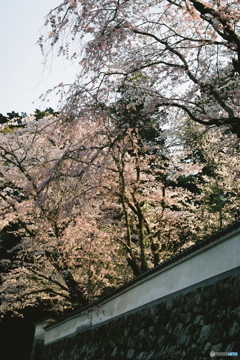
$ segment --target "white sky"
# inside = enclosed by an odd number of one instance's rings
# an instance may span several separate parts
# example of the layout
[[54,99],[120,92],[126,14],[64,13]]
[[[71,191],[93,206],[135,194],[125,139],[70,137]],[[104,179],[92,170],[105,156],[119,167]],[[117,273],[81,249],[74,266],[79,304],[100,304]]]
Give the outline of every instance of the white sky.
[[5,1],[1,0],[0,11],[1,9],[0,34],[0,47],[1,51],[0,56],[0,111],[4,116],[8,112],[15,111],[20,113],[25,112],[29,114],[33,113],[36,108],[43,110],[47,107],[57,108],[57,99],[55,95],[46,103],[41,103],[39,96],[44,93],[50,88],[62,82],[70,83],[74,78],[75,68],[71,66],[62,58],[53,59],[50,66],[44,68],[43,64],[44,60],[39,47],[36,43],[40,35],[40,30],[43,26],[45,21],[44,16],[52,9],[61,3],[61,0],[17,0]]

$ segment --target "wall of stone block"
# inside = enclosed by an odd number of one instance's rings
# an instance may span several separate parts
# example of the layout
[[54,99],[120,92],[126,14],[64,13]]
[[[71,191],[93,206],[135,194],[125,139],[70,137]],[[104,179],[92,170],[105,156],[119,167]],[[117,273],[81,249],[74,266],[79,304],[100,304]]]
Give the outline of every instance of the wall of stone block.
[[[111,360],[168,360],[172,359],[201,360],[210,359],[210,352],[240,352],[240,267],[217,276],[148,304],[104,323],[97,325],[45,345],[41,359],[37,357],[31,360]],[[226,357],[213,357],[220,360]]]
[[161,264],[131,281],[108,296],[99,299],[94,303],[71,314],[53,323],[50,319],[36,324],[35,335],[31,360],[179,360],[206,360],[211,358],[220,360],[226,359],[225,355],[210,357],[210,352],[234,352],[239,354],[235,358],[240,360],[240,222],[235,223]]

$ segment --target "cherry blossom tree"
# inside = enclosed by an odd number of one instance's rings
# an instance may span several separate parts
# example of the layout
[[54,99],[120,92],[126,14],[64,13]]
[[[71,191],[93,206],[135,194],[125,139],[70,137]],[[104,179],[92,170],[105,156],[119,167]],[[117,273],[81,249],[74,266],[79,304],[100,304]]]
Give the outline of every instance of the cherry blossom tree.
[[16,129],[11,133],[1,133],[0,157],[1,163],[1,186],[0,201],[1,231],[15,227],[14,233],[21,239],[10,251],[12,259],[6,258],[1,261],[1,281],[2,311],[17,310],[29,306],[43,305],[61,311],[67,308],[83,305],[110,288],[118,286],[131,278],[156,265],[182,246],[187,241],[180,238],[184,235],[184,221],[191,218],[191,200],[188,192],[174,187],[175,172],[179,173],[173,160],[163,155],[164,149],[162,138],[162,149],[156,150],[159,144],[149,140],[149,130],[141,126],[141,118],[136,118],[133,110],[133,118],[124,118],[126,114],[115,114],[107,109],[104,119],[98,113],[99,121],[88,113],[86,117],[68,122],[52,115],[36,121],[33,117],[28,118],[21,129]]
[[[122,232],[117,231],[118,240],[123,244],[127,254],[127,260],[135,276],[139,275],[151,267],[155,266],[168,257],[181,249],[182,245],[188,242],[187,238],[184,238],[186,228],[193,216],[190,211],[194,209],[191,193],[186,190],[176,186],[175,170],[180,175],[180,169],[176,170],[177,166],[173,159],[168,158],[164,156],[148,154],[146,149],[141,142],[140,137],[136,130],[131,129],[121,142],[118,142],[115,147],[111,149],[111,155],[115,165],[110,169],[113,174],[109,173],[110,179],[111,199],[111,201],[115,200],[121,206],[122,212]],[[182,169],[183,173],[187,169]]]
[[201,126],[189,124],[187,131],[187,145],[190,151],[187,160],[196,162],[202,164],[202,170],[194,175],[193,183],[188,179],[188,185],[192,185],[196,186],[194,189],[196,193],[200,194],[198,201],[200,206],[196,210],[199,215],[198,222],[195,221],[196,230],[196,237],[202,238],[210,233],[220,229],[232,222],[239,219],[239,196],[240,192],[239,185],[240,163],[239,142],[233,134],[226,133],[226,129],[223,128],[219,129],[210,128],[204,132]]
[[139,86],[151,95],[144,105],[145,112],[155,108],[168,110],[169,118],[179,121],[185,115],[195,122],[207,126],[225,126],[240,137],[239,111],[240,38],[239,27],[240,12],[237,0],[228,0],[208,2],[200,0],[129,1],[89,0],[66,1],[62,3],[47,16],[45,25],[51,30],[41,37],[39,43],[46,55],[56,47],[59,55],[66,56],[78,62],[81,69],[74,84],[64,88],[62,95],[67,97],[65,110],[69,113],[78,114],[95,105],[113,103],[119,99],[117,89],[125,84],[129,86],[135,99],[136,86],[129,81],[135,74],[144,73]]
[[[195,145],[191,143],[191,149],[169,150],[160,130],[155,127],[154,112],[149,119],[149,127],[143,126],[142,117],[137,115],[138,107],[128,108],[131,113],[112,108],[98,113],[99,119],[88,113],[86,118],[66,121],[52,115],[36,121],[31,116],[24,127],[7,134],[1,133],[0,157],[1,173],[0,211],[2,232],[10,231],[18,237],[14,247],[8,247],[11,257],[1,258],[1,312],[10,310],[19,313],[23,308],[41,306],[60,312],[83,305],[107,291],[144,272],[213,230],[230,222],[237,217],[235,203],[239,201],[239,154],[237,148],[232,146],[232,154],[225,133],[207,132],[202,136],[202,129],[187,128],[190,139],[201,136],[201,152],[214,169],[214,177],[202,172],[203,166],[194,156],[194,161],[188,160]],[[187,179],[195,174],[201,176],[203,181],[195,181],[198,193],[182,185],[180,179]],[[221,148],[220,135],[226,140],[225,148]],[[237,139],[232,135],[231,144]]]
[[159,122],[156,122],[156,112],[144,116],[142,103],[134,104],[129,103],[128,88],[123,88],[122,97],[114,107],[108,108],[104,118],[106,133],[111,144],[109,148],[108,164],[104,176],[104,183],[102,188],[104,201],[102,207],[106,214],[105,227],[111,232],[113,237],[123,246],[123,250],[127,256],[127,261],[134,275],[138,275],[162,261],[180,249],[189,242],[190,238],[186,236],[188,227],[193,221],[195,208],[192,193],[178,185],[178,177],[201,169],[201,165],[189,163],[181,163],[175,151],[171,153],[166,145],[165,133],[159,127]]
[[[50,117],[37,121],[31,120],[25,128],[15,131],[11,134],[1,134],[1,227],[16,223],[20,225],[21,242],[11,251],[17,251],[13,265],[9,260],[5,259],[2,265],[6,268],[2,276],[2,311],[29,306],[35,306],[39,303],[46,303],[51,306],[62,311],[67,307],[83,305],[101,293],[104,289],[122,281],[116,272],[119,261],[114,262],[110,260],[118,255],[118,245],[111,242],[109,235],[100,229],[96,221],[96,212],[93,203],[94,196],[101,182],[101,159],[98,153],[104,148],[102,135],[95,130],[97,124],[87,121],[86,125],[72,124],[67,127],[57,122],[55,117]],[[89,146],[94,136],[94,146]]]
[[34,116],[23,118],[20,125],[4,126],[0,132],[0,196],[1,242],[7,241],[7,234],[15,235],[14,246],[6,245],[9,255],[1,260],[1,312],[10,310],[19,313],[23,308],[41,306],[60,312],[86,304],[102,294],[151,268],[191,243],[239,218],[239,122],[239,93],[240,60],[239,7],[237,1],[227,0],[208,2],[197,0],[130,1],[126,0],[66,0],[46,16],[46,33],[40,38],[39,43],[45,55],[56,49],[58,55],[66,56],[79,64],[75,84],[61,84],[54,89],[61,92],[61,112],[56,113],[50,108],[43,112],[36,110]]

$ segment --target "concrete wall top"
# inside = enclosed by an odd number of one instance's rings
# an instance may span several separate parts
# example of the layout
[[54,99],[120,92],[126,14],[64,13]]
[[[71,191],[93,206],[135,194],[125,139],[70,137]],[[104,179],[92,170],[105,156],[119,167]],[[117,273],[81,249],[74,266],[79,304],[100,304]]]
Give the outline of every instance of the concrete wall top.
[[110,296],[100,299],[86,308],[72,314],[55,323],[48,326],[45,330],[45,344],[53,342],[61,338],[72,334],[75,332],[106,321],[173,293],[240,266],[240,222],[236,222],[224,230],[185,250],[171,259],[163,263],[119,289]]
[[45,327],[46,327],[51,324],[51,323],[55,321],[54,320],[50,318],[43,320],[39,322],[35,323],[35,337],[38,336],[40,336],[44,334],[45,337]]

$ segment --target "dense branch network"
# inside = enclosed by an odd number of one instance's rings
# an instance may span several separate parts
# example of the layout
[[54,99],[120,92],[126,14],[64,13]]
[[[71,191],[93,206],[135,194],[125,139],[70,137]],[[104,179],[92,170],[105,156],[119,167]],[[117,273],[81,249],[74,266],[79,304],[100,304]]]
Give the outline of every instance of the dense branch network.
[[[180,118],[185,114],[198,123],[206,125],[226,126],[240,137],[239,98],[240,53],[239,9],[235,1],[227,1],[208,3],[201,1],[152,1],[148,3],[140,1],[108,1],[102,0],[97,2],[93,1],[67,1],[56,10],[58,14],[51,12],[49,19],[52,29],[50,41],[52,46],[57,46],[59,40],[67,27],[72,39],[65,38],[65,45],[59,46],[59,54],[68,55],[70,45],[81,43],[81,53],[76,50],[72,55],[81,66],[82,70],[78,81],[69,88],[67,112],[77,113],[93,104],[111,103],[118,99],[118,88],[130,82],[134,75],[142,74],[142,78],[138,85],[151,91],[152,95],[148,100],[147,109],[155,107],[167,107],[169,112],[177,106],[181,111]],[[177,93],[179,100],[173,101]],[[133,86],[132,91],[137,91]]]

